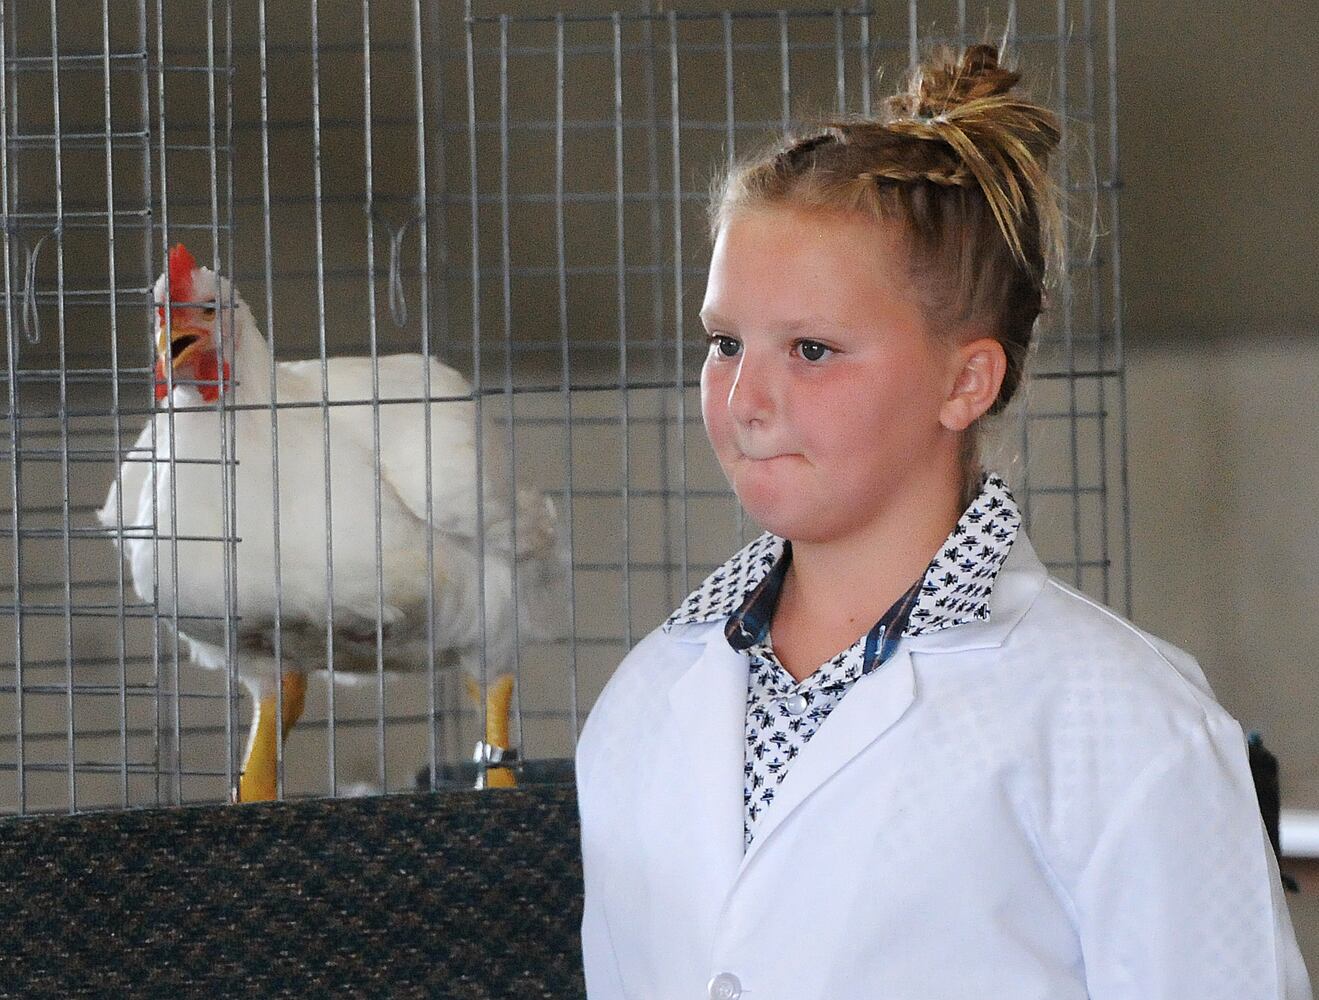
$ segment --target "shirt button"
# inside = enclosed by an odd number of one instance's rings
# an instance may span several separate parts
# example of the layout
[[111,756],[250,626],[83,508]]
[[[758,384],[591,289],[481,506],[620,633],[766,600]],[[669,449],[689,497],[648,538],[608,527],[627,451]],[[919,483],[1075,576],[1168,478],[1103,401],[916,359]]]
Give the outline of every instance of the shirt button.
[[708,986],[708,995],[711,1000],[738,1000],[742,994],[742,989],[739,979],[733,974],[726,972],[721,972],[710,979]]
[[804,694],[798,693],[785,698],[783,702],[784,709],[791,715],[797,716],[802,714],[808,709],[808,700]]

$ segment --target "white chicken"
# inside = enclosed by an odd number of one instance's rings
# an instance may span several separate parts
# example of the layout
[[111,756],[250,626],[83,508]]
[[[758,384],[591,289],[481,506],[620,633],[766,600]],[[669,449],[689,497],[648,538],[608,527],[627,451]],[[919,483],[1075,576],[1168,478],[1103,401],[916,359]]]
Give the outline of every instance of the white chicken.
[[[469,384],[457,371],[416,353],[379,357],[379,555],[375,538],[376,484],[372,360],[360,357],[331,358],[325,370],[329,396],[324,396],[320,359],[274,364],[275,416],[271,416],[271,352],[250,311],[226,278],[202,266],[179,244],[157,284],[156,399],[191,408],[156,414],[121,468],[122,498],[113,484],[98,519],[115,532],[138,595],[172,615],[176,591],[180,630],[193,662],[225,669],[226,543],[209,539],[235,536],[232,587],[236,597],[236,672],[254,698],[254,717],[236,797],[243,802],[276,796],[276,747],[302,713],[307,673],[332,666],[336,677],[377,671],[378,650],[385,670],[420,670],[428,663],[428,593],[434,594],[433,644],[438,664],[462,666],[472,696],[488,690],[486,739],[496,760],[508,747],[514,641],[552,636],[564,615],[565,550],[553,501],[532,487],[509,487],[496,433],[487,426],[482,435],[484,488],[478,492],[475,409]],[[276,719],[278,672],[274,649],[277,525],[283,719]],[[497,680],[480,686],[483,630],[478,565],[484,565],[485,667]],[[431,407],[430,477],[427,481],[424,436],[425,405]],[[231,464],[225,464],[221,421],[232,418]],[[495,767],[486,776],[490,784],[513,784],[511,771]],[[226,524],[226,475],[233,476],[233,522]],[[272,419],[278,436],[278,490],[272,460]],[[297,406],[326,399],[363,405]],[[427,548],[433,550],[433,588],[428,587]],[[204,407],[222,397],[238,408]]]

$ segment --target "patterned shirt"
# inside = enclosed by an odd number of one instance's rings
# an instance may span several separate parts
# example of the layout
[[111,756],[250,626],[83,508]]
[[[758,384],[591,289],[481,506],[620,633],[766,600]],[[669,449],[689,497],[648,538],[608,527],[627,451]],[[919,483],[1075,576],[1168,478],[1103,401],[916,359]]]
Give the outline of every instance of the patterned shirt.
[[747,652],[750,661],[745,729],[744,841],[749,847],[757,824],[795,758],[858,678],[884,664],[902,638],[921,635],[989,618],[988,600],[996,577],[1009,552],[1021,522],[1020,513],[1004,480],[994,473],[984,476],[978,496],[971,502],[923,574],[862,637],[798,683],[774,655],[769,626],[792,557],[791,542],[765,532],[711,574],[664,624],[663,628],[727,618],[724,632],[732,648]]

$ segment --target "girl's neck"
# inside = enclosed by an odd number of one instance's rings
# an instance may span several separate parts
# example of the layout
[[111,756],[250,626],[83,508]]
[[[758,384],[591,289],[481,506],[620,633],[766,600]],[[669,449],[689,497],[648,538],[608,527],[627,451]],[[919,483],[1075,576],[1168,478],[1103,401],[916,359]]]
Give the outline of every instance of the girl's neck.
[[895,494],[879,518],[847,536],[823,541],[792,541],[792,559],[771,625],[774,648],[785,666],[799,681],[834,654],[846,648],[867,631],[922,574],[962,514],[957,475],[939,475]]

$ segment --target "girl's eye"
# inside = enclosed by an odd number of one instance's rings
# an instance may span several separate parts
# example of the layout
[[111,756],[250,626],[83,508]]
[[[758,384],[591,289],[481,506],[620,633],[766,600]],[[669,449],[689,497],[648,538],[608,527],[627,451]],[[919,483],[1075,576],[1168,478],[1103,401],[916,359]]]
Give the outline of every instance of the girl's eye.
[[710,334],[709,339],[710,347],[721,356],[728,358],[734,357],[739,353],[741,344],[734,338],[719,334]]
[[810,340],[802,340],[797,343],[797,348],[802,358],[809,362],[815,362],[823,359],[828,353],[832,353],[832,349],[816,341]]

